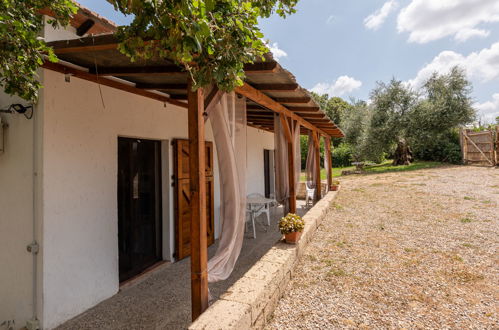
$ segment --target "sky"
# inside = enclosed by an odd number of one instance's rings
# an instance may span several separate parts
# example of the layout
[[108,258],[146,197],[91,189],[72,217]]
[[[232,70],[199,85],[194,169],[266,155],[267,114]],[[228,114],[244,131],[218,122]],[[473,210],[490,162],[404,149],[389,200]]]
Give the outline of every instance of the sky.
[[[404,81],[417,91],[423,81],[436,71],[443,74],[456,65],[462,66],[473,86],[474,105],[482,122],[494,122],[499,113],[499,0],[335,0],[299,0],[297,12],[285,19],[275,16],[261,21],[260,26],[276,58],[282,66],[291,71],[302,86],[314,91],[348,99],[353,98],[367,100],[377,81],[387,82],[393,78]],[[78,0],[81,4],[120,24],[128,24],[132,19],[115,12],[105,0]]]

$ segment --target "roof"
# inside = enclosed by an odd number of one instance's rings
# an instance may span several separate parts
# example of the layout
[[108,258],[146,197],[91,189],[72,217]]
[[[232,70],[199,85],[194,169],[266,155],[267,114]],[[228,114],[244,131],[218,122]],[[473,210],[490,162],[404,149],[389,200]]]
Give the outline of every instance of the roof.
[[[80,36],[88,34],[91,35],[96,35],[106,33],[111,33],[117,31],[118,25],[112,21],[87,8],[76,2],[75,4],[78,8],[77,13],[72,17],[69,24],[78,30],[81,29],[83,33],[79,34]],[[47,9],[41,9],[40,14],[49,16],[54,17],[54,13]]]
[[[116,77],[131,84],[137,89],[154,93],[159,92],[181,104],[187,99],[187,91],[188,73],[168,59],[160,58],[145,60],[138,60],[132,63],[128,57],[117,50],[118,41],[112,33],[76,39],[50,42],[49,45],[53,47],[58,57],[62,60],[81,67],[88,71],[88,73],[98,76]],[[325,114],[317,103],[312,99],[311,94],[297,83],[295,77],[281,66],[270,53],[265,56],[265,61],[259,61],[245,66],[246,78],[246,83],[263,93],[326,134],[333,137],[344,137],[343,133]],[[273,132],[273,120],[274,112],[247,98],[247,115],[248,125],[268,130]]]

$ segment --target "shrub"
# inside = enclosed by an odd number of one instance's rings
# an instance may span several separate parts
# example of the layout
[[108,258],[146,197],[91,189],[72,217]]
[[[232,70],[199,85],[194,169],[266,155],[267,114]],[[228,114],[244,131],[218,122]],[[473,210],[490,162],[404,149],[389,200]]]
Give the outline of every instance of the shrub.
[[297,215],[292,213],[288,213],[284,218],[283,216],[279,222],[279,229],[282,235],[283,234],[289,234],[295,232],[299,232],[303,231],[305,225],[304,221],[301,217]]
[[352,158],[352,149],[350,145],[346,143],[341,143],[338,147],[333,149],[332,157],[333,159],[332,161],[333,167],[342,167],[351,166]]
[[419,141],[414,144],[414,154],[415,158],[422,160],[446,162],[454,164],[462,164],[462,159],[461,150],[459,142],[459,134],[456,129],[451,131],[445,132],[433,139],[425,139],[425,141]]

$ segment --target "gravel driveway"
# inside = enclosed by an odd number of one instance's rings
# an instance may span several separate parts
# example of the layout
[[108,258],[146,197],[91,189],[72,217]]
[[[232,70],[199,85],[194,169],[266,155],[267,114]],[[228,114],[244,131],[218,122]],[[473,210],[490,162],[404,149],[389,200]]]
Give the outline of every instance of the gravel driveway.
[[268,329],[294,329],[359,328],[363,329],[396,328],[421,329],[425,328],[482,329],[499,329],[499,243],[499,169],[461,166],[454,166],[407,172],[341,177],[342,189],[336,201],[334,212],[320,227],[297,268],[287,292],[279,303]]

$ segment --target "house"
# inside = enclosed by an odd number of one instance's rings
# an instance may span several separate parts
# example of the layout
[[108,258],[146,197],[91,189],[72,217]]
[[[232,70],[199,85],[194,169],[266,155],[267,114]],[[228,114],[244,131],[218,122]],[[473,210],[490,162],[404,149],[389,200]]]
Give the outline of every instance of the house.
[[[220,238],[220,178],[217,152],[210,120],[204,122],[203,111],[222,94],[215,89],[204,94],[202,90],[191,92],[187,74],[166,59],[132,63],[116,49],[117,41],[113,35],[116,25],[84,8],[80,9],[68,28],[59,31],[46,26],[43,34],[61,60],[57,63],[45,63],[39,74],[43,86],[38,103],[31,107],[23,100],[0,93],[0,107],[4,109],[12,104],[21,104],[26,113],[1,113],[0,142],[0,307],[0,322],[21,327],[51,329],[117,293],[122,282],[139,275],[157,262],[177,260],[192,255],[194,267],[200,274],[193,274],[193,313],[201,313],[206,307],[206,244]],[[267,61],[246,65],[247,81],[236,93],[246,98],[247,141],[247,162],[247,191],[269,195],[274,188],[271,160],[275,151],[274,123],[278,120],[284,126],[289,158],[289,194],[287,203],[291,212],[295,207],[292,130],[296,127],[304,134],[312,133],[316,142],[322,137],[329,144],[331,137],[339,137],[343,134],[325,115],[289,72],[285,70],[269,55]],[[181,191],[181,173],[189,175],[190,187]],[[187,173],[181,165],[191,163]],[[199,195],[205,189],[207,198]],[[197,225],[198,232],[190,232]]]

